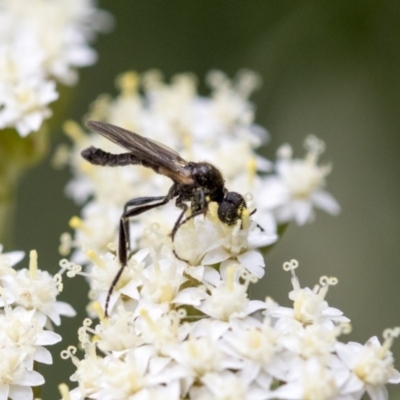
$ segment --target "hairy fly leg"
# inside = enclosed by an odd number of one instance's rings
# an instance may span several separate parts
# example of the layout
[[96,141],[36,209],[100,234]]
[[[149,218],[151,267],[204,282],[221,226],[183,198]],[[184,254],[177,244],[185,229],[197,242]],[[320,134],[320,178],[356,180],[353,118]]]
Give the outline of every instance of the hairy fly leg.
[[[139,204],[135,204],[135,199],[133,199],[129,202],[131,206],[136,207],[123,213],[120,219],[119,228],[118,251],[118,256],[120,264],[120,268],[114,278],[108,292],[105,305],[105,316],[108,317],[108,308],[111,295],[118,281],[122,274],[124,269],[127,265],[128,254],[127,233],[129,230],[129,226],[125,223],[131,218],[149,210],[167,204],[175,195],[176,189],[176,185],[173,185],[166,196],[160,198],[163,200],[155,203],[158,197],[149,197],[146,202],[143,198],[137,198]],[[147,203],[153,203],[153,204],[145,204]]]
[[[161,200],[165,198],[165,196],[150,197],[146,196],[148,197],[143,197],[132,199],[125,203],[123,215],[127,214],[129,208],[131,207],[135,207],[146,204]],[[124,227],[126,238],[128,251],[128,253],[131,247],[130,239],[129,220],[127,217],[124,221]]]

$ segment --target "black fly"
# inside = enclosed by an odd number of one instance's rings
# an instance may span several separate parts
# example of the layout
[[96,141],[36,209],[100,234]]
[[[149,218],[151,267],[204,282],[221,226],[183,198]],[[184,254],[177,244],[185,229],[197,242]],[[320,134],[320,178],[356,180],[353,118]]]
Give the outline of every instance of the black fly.
[[[164,175],[172,179],[173,184],[165,196],[135,198],[127,202],[124,207],[124,211],[120,218],[119,229],[118,255],[121,266],[112,283],[107,296],[105,307],[106,317],[110,297],[114,288],[127,264],[128,254],[130,248],[129,231],[129,219],[149,210],[165,204],[176,197],[175,205],[182,210],[171,232],[171,238],[173,242],[177,231],[181,225],[198,215],[207,213],[209,202],[216,202],[218,206],[218,217],[224,224],[233,225],[241,218],[246,206],[243,196],[235,192],[229,192],[224,185],[224,180],[220,171],[210,163],[204,162],[189,162],[180,157],[178,153],[162,144],[111,124],[95,121],[88,121],[87,126],[111,141],[125,148],[129,152],[120,154],[112,154],[92,146],[82,151],[81,156],[94,165],[107,166],[141,165],[152,169],[157,173]],[[185,213],[190,206],[190,216],[184,218]],[[174,252],[178,259],[184,261]]]

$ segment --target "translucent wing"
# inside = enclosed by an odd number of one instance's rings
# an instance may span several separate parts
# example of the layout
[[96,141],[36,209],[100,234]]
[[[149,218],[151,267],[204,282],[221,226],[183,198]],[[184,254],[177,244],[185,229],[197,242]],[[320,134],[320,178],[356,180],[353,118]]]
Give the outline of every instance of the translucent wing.
[[169,177],[175,181],[187,185],[194,183],[190,170],[183,168],[188,164],[177,152],[162,144],[150,139],[146,138],[135,133],[105,122],[95,121],[88,121],[87,126],[91,129],[99,133],[106,138],[128,150],[137,160],[136,164],[140,164],[146,167],[152,168],[156,172]]

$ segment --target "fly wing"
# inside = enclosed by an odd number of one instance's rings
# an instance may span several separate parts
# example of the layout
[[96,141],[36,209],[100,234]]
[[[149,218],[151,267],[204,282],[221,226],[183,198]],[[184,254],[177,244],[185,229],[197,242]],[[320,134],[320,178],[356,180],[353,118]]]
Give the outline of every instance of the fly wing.
[[99,133],[106,138],[128,150],[137,160],[137,164],[141,164],[146,167],[152,168],[155,172],[169,177],[173,180],[182,184],[189,185],[195,183],[189,170],[184,168],[188,164],[177,152],[162,144],[150,139],[146,138],[135,133],[105,122],[95,121],[88,121],[86,125],[91,129]]

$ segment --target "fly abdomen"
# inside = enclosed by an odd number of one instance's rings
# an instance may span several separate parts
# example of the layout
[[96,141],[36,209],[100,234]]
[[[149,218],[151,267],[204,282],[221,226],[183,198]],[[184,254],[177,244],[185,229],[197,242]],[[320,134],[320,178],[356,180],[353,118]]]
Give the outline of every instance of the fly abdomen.
[[82,157],[94,165],[109,166],[123,166],[135,164],[141,164],[141,162],[131,153],[112,154],[91,146],[81,152]]

